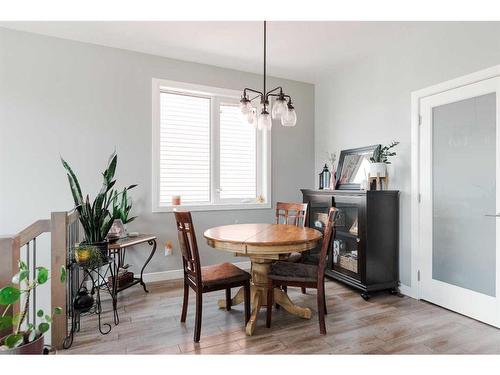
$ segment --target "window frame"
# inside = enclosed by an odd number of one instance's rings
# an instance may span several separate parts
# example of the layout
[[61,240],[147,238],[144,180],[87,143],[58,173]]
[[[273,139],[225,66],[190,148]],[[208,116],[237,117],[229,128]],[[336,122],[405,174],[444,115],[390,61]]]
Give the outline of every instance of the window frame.
[[[238,199],[221,199],[218,190],[220,182],[220,104],[238,104],[240,92],[234,90],[153,78],[152,83],[152,212],[172,212],[178,209],[187,209],[194,211],[234,210],[249,209],[271,209],[271,132],[256,130],[256,184],[257,196],[264,196],[264,203],[250,202],[244,202]],[[161,92],[168,92],[176,94],[197,96],[210,98],[210,179],[209,183],[210,191],[210,202],[202,203],[182,204],[181,206],[161,205],[159,201],[160,185],[160,96]]]

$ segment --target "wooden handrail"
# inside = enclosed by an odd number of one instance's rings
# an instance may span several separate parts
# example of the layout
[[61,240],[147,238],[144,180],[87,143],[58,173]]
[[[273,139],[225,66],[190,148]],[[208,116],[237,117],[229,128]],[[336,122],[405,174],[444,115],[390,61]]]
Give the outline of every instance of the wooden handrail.
[[39,220],[35,222],[23,230],[18,233],[20,240],[20,245],[21,247],[27,244],[28,242],[42,234],[50,231],[50,220],[45,219],[43,220]]

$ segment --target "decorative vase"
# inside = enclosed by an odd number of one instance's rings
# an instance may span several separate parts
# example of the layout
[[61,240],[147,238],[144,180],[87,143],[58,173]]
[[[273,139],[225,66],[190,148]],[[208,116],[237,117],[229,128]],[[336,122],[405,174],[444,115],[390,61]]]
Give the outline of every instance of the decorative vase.
[[370,177],[386,177],[387,173],[387,164],[385,163],[370,163],[370,172],[369,170]]
[[[33,341],[18,347],[4,350],[0,350],[0,355],[17,355],[22,354],[35,355],[39,355],[43,354],[44,346],[44,336],[43,334]],[[1,344],[7,336],[0,339]]]
[[82,289],[78,291],[78,294],[74,302],[74,308],[80,312],[80,313],[89,311],[93,305],[94,303],[94,297],[88,293],[88,291],[84,286]]

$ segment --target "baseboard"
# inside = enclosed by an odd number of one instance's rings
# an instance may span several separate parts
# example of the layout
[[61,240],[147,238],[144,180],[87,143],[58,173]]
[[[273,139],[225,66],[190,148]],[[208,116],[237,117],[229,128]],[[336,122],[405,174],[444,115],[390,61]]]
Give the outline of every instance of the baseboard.
[[406,284],[401,284],[399,287],[399,289],[400,293],[409,297],[416,299],[418,299],[415,290],[410,286],[404,285]]
[[[176,270],[172,270],[156,272],[146,273],[143,276],[143,278],[146,283],[151,282],[155,282],[171,280],[182,279],[183,277],[183,269],[178,269]],[[244,262],[234,262],[233,264],[245,270],[250,270],[251,264],[249,260]],[[139,277],[139,275],[137,274],[134,276]]]

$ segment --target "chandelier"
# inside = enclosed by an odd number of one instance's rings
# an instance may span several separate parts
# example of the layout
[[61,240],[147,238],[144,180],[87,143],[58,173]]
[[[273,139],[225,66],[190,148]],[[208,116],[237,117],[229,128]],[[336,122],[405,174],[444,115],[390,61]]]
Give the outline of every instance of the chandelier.
[[[251,88],[244,88],[240,103],[240,109],[242,114],[248,123],[259,129],[271,130],[272,124],[272,119],[280,119],[282,126],[289,127],[295,126],[297,119],[295,110],[290,96],[284,93],[282,87],[280,86],[266,92],[266,21],[264,21],[264,63],[263,86],[263,91],[259,91]],[[252,105],[252,102],[257,99],[260,99],[260,114],[258,114],[257,108]],[[271,114],[268,111],[270,97],[274,99]],[[258,94],[251,98],[250,95]]]

